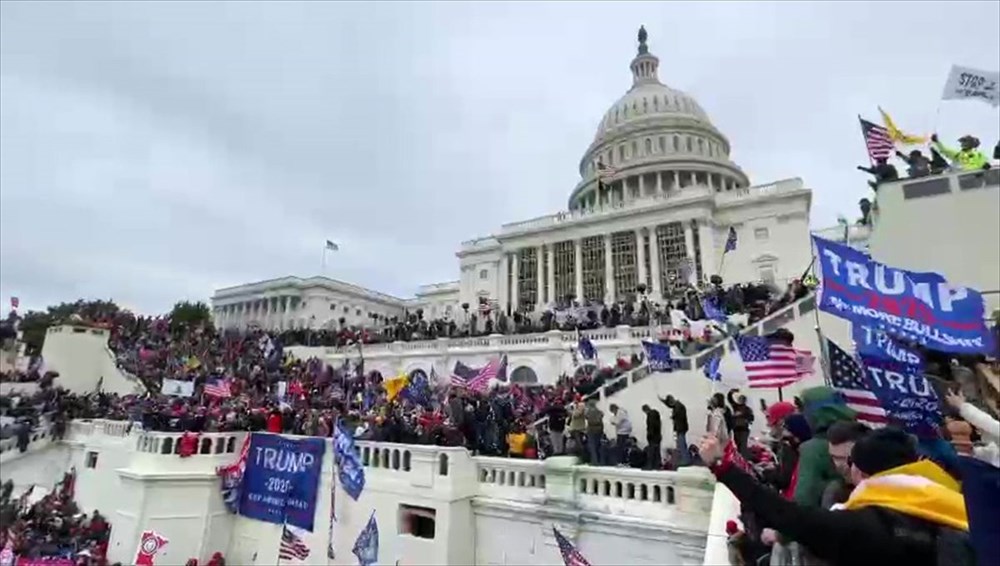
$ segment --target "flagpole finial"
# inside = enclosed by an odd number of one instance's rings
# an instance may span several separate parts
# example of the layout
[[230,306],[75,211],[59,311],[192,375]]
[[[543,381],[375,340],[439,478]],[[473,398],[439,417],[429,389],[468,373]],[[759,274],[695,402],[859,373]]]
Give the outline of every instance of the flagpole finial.
[[647,32],[642,24],[638,30],[638,34],[637,36],[639,44],[638,49],[638,54],[644,54],[648,53],[648,47],[646,43],[648,36]]

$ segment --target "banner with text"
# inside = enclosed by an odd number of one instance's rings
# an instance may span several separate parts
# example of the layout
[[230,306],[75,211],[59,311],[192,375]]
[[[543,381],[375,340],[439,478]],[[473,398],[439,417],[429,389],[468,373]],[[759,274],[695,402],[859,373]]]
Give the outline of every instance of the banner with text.
[[162,394],[170,396],[191,397],[194,393],[194,381],[185,381],[170,379],[163,379],[161,389]]
[[896,340],[883,330],[869,326],[855,323],[853,327],[853,338],[858,354],[866,356],[882,358],[917,368],[922,368],[923,364],[922,356],[917,352]]
[[942,96],[942,100],[969,99],[980,100],[995,107],[1000,106],[1000,72],[994,71],[988,71],[953,65],[946,82]]
[[850,247],[813,236],[822,273],[820,309],[853,322],[885,330],[889,334],[933,349],[961,353],[984,353],[992,350],[992,337],[984,322],[984,303],[980,293],[969,288],[951,286],[940,274],[908,271],[887,266]]
[[240,514],[254,519],[280,524],[287,523],[312,532],[322,465],[326,445],[324,438],[310,438],[292,439],[265,433],[253,433],[247,460],[240,506]]
[[868,386],[886,412],[890,422],[894,422],[908,432],[923,438],[936,437],[942,420],[938,395],[927,379],[912,367],[879,358],[861,355],[861,359],[868,377]]

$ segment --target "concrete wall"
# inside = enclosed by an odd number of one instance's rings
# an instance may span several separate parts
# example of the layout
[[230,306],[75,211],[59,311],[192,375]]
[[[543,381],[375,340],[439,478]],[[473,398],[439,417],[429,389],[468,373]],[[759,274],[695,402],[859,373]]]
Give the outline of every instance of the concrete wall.
[[126,394],[143,391],[142,386],[118,369],[113,354],[108,347],[109,331],[105,329],[68,325],[50,327],[47,332],[43,350],[43,356],[47,369],[59,372],[58,385],[76,393],[87,393],[95,391],[100,382],[102,391],[111,393]]

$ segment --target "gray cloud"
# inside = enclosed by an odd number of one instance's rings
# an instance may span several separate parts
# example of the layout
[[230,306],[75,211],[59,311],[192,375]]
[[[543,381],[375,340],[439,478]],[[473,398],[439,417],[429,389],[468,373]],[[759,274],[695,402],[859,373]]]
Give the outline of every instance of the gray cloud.
[[[693,94],[734,145],[734,157],[758,183],[799,175],[815,190],[813,222],[832,225],[838,212],[851,212],[867,187],[854,166],[866,160],[855,115],[874,117],[880,103],[906,128],[928,132],[934,125],[941,85],[952,62],[994,70],[1000,66],[996,3],[747,3],[212,3],[1,3],[0,8],[0,296],[17,295],[31,308],[80,296],[111,297],[146,312],[162,311],[178,298],[207,298],[215,287],[288,274],[310,275],[320,270],[321,246],[328,237],[342,244],[342,252],[330,255],[327,274],[405,297],[419,284],[457,277],[458,242],[488,233],[502,224],[560,210],[578,179],[577,164],[606,108],[627,89],[636,26],[646,24],[664,82]],[[946,139],[972,131],[991,146],[999,131],[995,109],[954,102],[942,105],[936,125]]]

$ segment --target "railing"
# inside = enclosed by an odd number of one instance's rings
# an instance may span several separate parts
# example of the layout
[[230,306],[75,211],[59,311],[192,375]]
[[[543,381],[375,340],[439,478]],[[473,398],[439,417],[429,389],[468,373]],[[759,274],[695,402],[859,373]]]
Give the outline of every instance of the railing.
[[[364,344],[361,349],[366,356],[388,355],[412,352],[442,352],[454,349],[495,349],[551,347],[559,349],[576,345],[582,335],[598,345],[614,342],[624,345],[634,345],[637,340],[673,330],[669,325],[646,326],[633,328],[623,325],[616,328],[605,328],[586,330],[580,332],[553,330],[538,333],[505,335],[495,334],[487,336],[450,338],[404,342],[400,341],[388,343]],[[328,356],[348,355],[352,356],[357,355],[358,348],[355,344],[350,346],[326,347],[324,353]]]
[[477,479],[480,495],[502,499],[532,500],[543,496],[546,485],[546,474],[543,461],[537,460],[525,460],[508,458],[488,457],[474,457],[477,468]]
[[[35,447],[39,446],[38,442],[51,438],[51,425],[46,426],[41,426],[36,428],[29,433],[27,451],[31,451]],[[8,455],[13,452],[17,453],[17,437],[14,436],[0,440],[0,455]]]
[[[769,334],[798,318],[812,312],[816,307],[816,294],[811,294],[779,310],[751,326],[739,332],[744,335],[753,336]],[[633,384],[649,376],[652,372],[647,364],[633,369],[614,379],[607,382],[597,390],[585,396],[585,400],[594,399],[599,401],[609,398]],[[693,356],[675,358],[676,369],[683,370],[701,369],[714,355],[725,355],[727,346],[731,341],[726,339]],[[532,424],[536,428],[547,422],[548,417],[543,417]],[[729,344],[730,351],[736,346]],[[642,331],[637,328],[632,331]]]
[[[202,433],[197,435],[197,449],[191,456],[213,456],[236,453],[242,445],[242,440],[246,437],[246,432],[228,432],[226,433]],[[181,442],[184,433],[138,432],[136,440],[136,452],[151,454],[174,455],[180,454]]]

